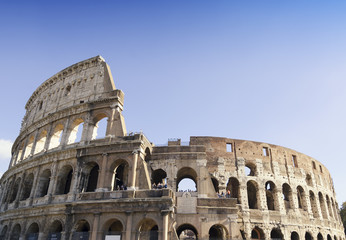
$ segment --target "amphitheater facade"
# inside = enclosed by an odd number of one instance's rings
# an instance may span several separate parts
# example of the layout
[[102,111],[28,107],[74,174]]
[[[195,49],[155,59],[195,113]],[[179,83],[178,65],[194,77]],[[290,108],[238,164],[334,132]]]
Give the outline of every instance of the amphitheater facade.
[[[191,137],[188,144],[184,144],[178,139],[171,139],[166,146],[156,146],[142,133],[127,133],[122,115],[124,95],[121,90],[116,89],[108,66],[102,57],[98,56],[70,66],[47,80],[32,94],[25,107],[26,111],[19,135],[13,145],[10,166],[0,180],[0,239],[80,239],[133,240],[146,239],[150,240],[191,239],[267,239],[345,240],[331,175],[322,163],[306,155],[287,148],[266,143],[215,137]],[[180,183],[186,179],[193,180],[196,189],[182,192]],[[105,134],[100,136],[99,124],[103,120],[106,124]]]

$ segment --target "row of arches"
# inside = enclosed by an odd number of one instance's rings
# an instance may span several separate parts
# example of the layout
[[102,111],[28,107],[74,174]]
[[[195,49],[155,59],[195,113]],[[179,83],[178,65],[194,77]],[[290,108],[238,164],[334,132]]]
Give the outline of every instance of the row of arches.
[[108,122],[108,115],[104,113],[100,113],[93,117],[92,121],[85,125],[85,120],[82,118],[77,118],[69,123],[69,121],[65,122],[60,121],[56,123],[49,127],[49,126],[43,128],[38,130],[30,135],[20,143],[18,145],[13,155],[12,162],[12,166],[33,155],[52,149],[59,147],[61,145],[67,145],[75,143],[81,141],[82,139],[87,140],[94,140],[98,138],[104,138],[106,134]]

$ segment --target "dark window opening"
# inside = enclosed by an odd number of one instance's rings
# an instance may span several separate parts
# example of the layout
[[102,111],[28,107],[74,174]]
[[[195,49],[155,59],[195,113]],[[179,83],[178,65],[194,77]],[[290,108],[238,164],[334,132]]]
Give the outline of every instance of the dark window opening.
[[262,148],[263,156],[269,156],[269,151],[268,147],[264,147]]
[[297,158],[296,155],[292,155],[292,160],[293,166],[297,168],[298,166]]

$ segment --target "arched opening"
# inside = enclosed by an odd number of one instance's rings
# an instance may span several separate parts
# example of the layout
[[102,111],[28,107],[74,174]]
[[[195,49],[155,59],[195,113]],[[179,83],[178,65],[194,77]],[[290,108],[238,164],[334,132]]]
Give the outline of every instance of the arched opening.
[[79,220],[76,225],[74,230],[72,239],[84,240],[88,240],[89,238],[90,225],[89,224],[86,220]]
[[139,225],[137,235],[138,233],[138,239],[143,240],[158,240],[158,227],[155,221],[151,219],[143,219],[140,223]]
[[291,208],[292,198],[292,191],[290,186],[286,183],[284,184],[283,184],[282,188],[283,198],[286,210],[287,210]]
[[247,182],[247,187],[248,201],[248,205],[250,209],[258,209],[258,203],[257,199],[258,187],[257,183],[254,181],[251,180]]
[[251,232],[251,239],[258,239],[256,240],[264,239],[264,233],[262,229],[256,226]]
[[256,174],[256,165],[252,163],[246,163],[245,168],[245,175],[248,176],[255,176]]
[[86,192],[94,192],[96,190],[97,186],[99,171],[99,166],[95,163],[96,165],[90,170],[88,178]]
[[276,210],[276,203],[275,199],[276,193],[276,188],[275,184],[271,181],[269,181],[265,183],[266,195],[267,206],[268,210]]
[[218,180],[214,177],[211,177],[212,182],[214,189],[216,193],[219,193],[219,184]]
[[61,233],[63,230],[62,224],[59,220],[55,220],[51,225],[49,228],[48,239],[49,240],[60,240],[61,238]]
[[177,183],[176,181],[177,187],[176,191],[197,191],[197,174],[194,169],[193,169],[189,167],[184,167],[179,170],[177,174]]
[[25,144],[21,143],[18,148],[18,150],[17,154],[15,158],[16,160],[15,159],[15,164],[19,163],[21,161],[23,152],[24,145]]
[[39,227],[37,223],[32,223],[28,229],[26,235],[26,239],[33,240],[37,240],[39,235]]
[[317,240],[323,240],[323,237],[321,233],[320,232],[317,236]]
[[42,152],[44,149],[47,137],[47,132],[46,130],[42,130],[40,134],[37,139],[35,148],[34,153],[35,154]]
[[2,230],[0,235],[0,239],[5,239],[6,237],[7,232],[8,230],[8,226],[6,226],[8,225],[4,226]]
[[145,161],[148,162],[151,160],[151,153],[149,148],[146,148],[145,153]]
[[15,201],[17,197],[17,192],[18,194],[19,187],[21,180],[21,178],[17,178],[14,185],[12,189],[12,193],[10,199],[9,203],[10,202],[11,203]]
[[93,140],[103,138],[105,138],[107,133],[108,117],[104,114],[100,114],[94,119],[95,125],[93,130],[92,139]]
[[332,212],[333,210],[334,219],[337,220],[338,219],[336,210],[334,202],[334,201],[331,197]]
[[179,240],[188,240],[186,239],[193,240],[198,239],[198,235],[197,231],[195,227],[189,224],[183,224],[178,227],[176,231],[178,236]]
[[308,232],[306,232],[305,236],[305,240],[313,240],[312,235]]
[[280,229],[278,228],[273,228],[270,235],[271,239],[275,239],[278,240],[283,238],[283,235]]
[[104,232],[105,238],[109,237],[110,239],[114,239],[116,238],[110,238],[110,235],[111,236],[116,237],[114,236],[118,236],[118,239],[121,239],[123,228],[123,226],[121,222],[117,219],[112,219],[108,221],[107,221],[106,225],[105,223]]
[[22,196],[20,199],[21,200],[25,200],[29,198],[31,194],[34,178],[34,177],[33,173],[30,173],[24,180],[24,182]]
[[319,213],[318,212],[316,199],[314,194],[310,189],[309,195],[311,208],[313,215],[314,218],[318,218],[319,217]]
[[25,159],[30,156],[32,149],[34,141],[34,136],[31,136],[29,139],[29,140],[25,149],[24,155],[23,159]]
[[319,201],[322,214],[323,218],[325,219],[329,218],[327,216],[327,212],[323,196],[321,192],[320,191],[318,195],[319,197]]
[[54,129],[53,133],[50,139],[49,148],[47,149],[52,149],[58,147],[60,145],[63,132],[64,126],[62,124],[58,124]]
[[299,240],[299,234],[297,232],[293,231],[291,234],[291,240]]
[[59,173],[58,178],[56,190],[56,194],[65,194],[69,193],[71,185],[72,180],[73,170],[71,166],[69,165],[67,165],[62,168]]
[[308,186],[313,186],[312,181],[311,175],[310,174],[306,174],[306,182]]
[[127,162],[126,161],[122,161],[114,168],[113,172],[112,189],[112,191],[119,190],[123,190],[127,189],[128,183],[128,178],[129,166]]
[[332,240],[332,238],[328,233],[327,238],[327,240]]
[[306,198],[304,189],[300,186],[297,187],[297,192],[298,206],[299,208],[305,210],[305,211],[309,210],[307,208]]
[[21,226],[18,224],[16,224],[13,228],[11,232],[10,239],[11,240],[19,240],[21,232]]
[[37,193],[36,197],[42,197],[46,195],[47,195],[49,187],[50,181],[51,173],[49,169],[45,169],[39,178],[38,189],[37,188]]
[[160,169],[156,169],[158,170],[154,170],[152,173],[151,181],[152,181],[153,188],[158,187],[156,188],[160,188],[160,186],[165,187],[167,187],[167,174],[164,170]]
[[231,198],[236,198],[239,205],[240,201],[240,184],[237,178],[233,177],[229,178],[226,189],[228,191],[230,191]]
[[80,142],[82,134],[83,126],[84,122],[83,119],[75,119],[71,127],[71,131],[69,136],[67,144],[72,144],[76,142]]
[[331,205],[330,200],[328,195],[326,195],[326,200],[329,216],[330,218],[334,218],[333,213],[331,207]]
[[213,225],[209,230],[209,240],[222,240],[227,239],[227,233],[224,227],[220,225]]

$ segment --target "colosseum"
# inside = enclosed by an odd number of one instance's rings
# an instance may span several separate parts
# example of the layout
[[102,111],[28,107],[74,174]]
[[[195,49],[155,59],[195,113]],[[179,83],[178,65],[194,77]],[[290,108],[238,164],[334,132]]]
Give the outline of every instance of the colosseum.
[[[218,137],[190,137],[189,143],[183,143],[178,139],[172,139],[164,146],[156,146],[142,133],[127,133],[123,116],[124,93],[115,87],[109,67],[101,56],[96,56],[68,67],[47,80],[32,94],[25,107],[26,111],[19,135],[12,146],[12,157],[9,167],[0,180],[0,239],[49,239],[138,240],[142,239],[155,240],[200,239],[220,240],[239,239],[345,240],[331,175],[323,164],[308,156],[288,148],[266,143]],[[183,191],[180,183],[186,180],[193,181],[195,188]],[[106,122],[105,132],[101,134],[100,122]]]

